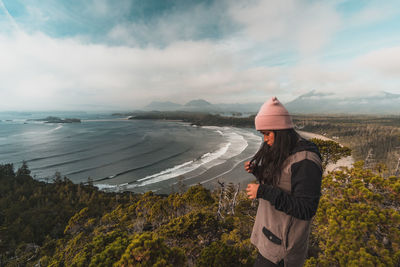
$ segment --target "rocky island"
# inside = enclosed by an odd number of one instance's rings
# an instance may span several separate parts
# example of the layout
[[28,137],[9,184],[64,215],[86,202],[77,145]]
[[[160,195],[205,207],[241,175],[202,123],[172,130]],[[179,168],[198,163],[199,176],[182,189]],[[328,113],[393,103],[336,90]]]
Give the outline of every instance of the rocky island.
[[46,123],[80,123],[81,121],[80,119],[74,118],[68,118],[62,119],[58,117],[50,116],[42,119],[37,119],[34,121],[44,121]]

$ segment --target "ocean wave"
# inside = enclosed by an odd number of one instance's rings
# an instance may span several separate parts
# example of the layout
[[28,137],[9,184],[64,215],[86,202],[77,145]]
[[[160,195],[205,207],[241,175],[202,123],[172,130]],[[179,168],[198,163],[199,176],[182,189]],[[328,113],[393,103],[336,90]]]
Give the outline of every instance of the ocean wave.
[[[257,135],[247,130],[242,130],[241,135],[254,146],[254,145],[259,143],[260,141],[260,136]],[[253,155],[249,156],[250,155],[246,155],[246,156],[238,158],[235,160],[236,162],[232,168],[227,171],[226,171],[215,176],[210,179],[206,180],[205,182],[212,180],[228,173],[234,169],[237,165],[242,163],[243,160],[250,160]],[[185,180],[189,180],[205,173],[209,169],[205,169],[199,173],[190,177],[185,177],[184,181]]]
[[[127,157],[114,161],[104,164],[92,167],[79,170],[67,173],[66,175],[73,175],[78,174],[97,169],[109,166],[122,162],[145,156],[146,155],[150,154],[150,155],[165,148],[170,146],[173,142],[172,142],[160,147],[158,147],[149,151],[131,156]],[[116,176],[117,175],[113,175],[103,178],[101,178],[95,181],[100,181],[115,178]]]
[[129,184],[127,188],[132,188],[144,186],[167,180],[184,174],[195,170],[200,167],[207,169],[223,163],[227,160],[242,153],[248,145],[247,141],[241,133],[243,132],[235,131],[231,128],[225,127],[212,127],[212,129],[219,129],[226,138],[227,142],[221,145],[220,148],[213,152],[206,153],[199,158],[180,164],[168,169],[162,171],[158,173],[147,176]]
[[[18,137],[25,136],[35,136],[39,135],[48,134],[58,130],[62,128],[64,124],[58,123],[57,126],[52,128],[48,130],[36,131],[27,131],[10,135],[8,138]],[[53,124],[45,124],[45,126],[50,126]],[[26,120],[23,120],[24,123],[27,123]],[[40,122],[40,124],[44,124],[44,122]],[[28,123],[31,124],[31,123],[32,122]]]
[[106,180],[113,179],[122,175],[126,174],[142,169],[147,168],[154,165],[164,161],[167,160],[177,157],[191,150],[193,148],[189,147],[183,151],[173,154],[167,157],[165,157],[154,162],[140,166],[129,169],[118,173],[114,175],[108,176],[108,177],[95,180],[94,182],[102,181]]
[[63,127],[63,124],[59,123],[57,127],[54,128],[49,130],[46,132],[44,133],[51,133],[60,129]]
[[87,148],[73,151],[64,153],[56,154],[40,157],[27,160],[25,161],[28,162],[32,162],[41,160],[46,159],[59,157],[63,156],[70,155],[82,152],[88,151],[93,149],[93,147],[89,148]]
[[[211,177],[208,177],[208,179],[203,180],[199,183],[203,184],[224,176],[234,170],[238,165],[243,163],[243,161],[250,160],[253,156],[255,154],[248,155],[250,154],[245,154],[247,155],[243,155],[243,157],[237,158],[232,166],[228,169]],[[253,132],[251,131],[246,130],[242,130],[241,134],[248,140],[253,148],[253,149],[257,147],[261,142],[261,137]],[[204,173],[208,170],[204,170],[204,171],[200,173],[193,177],[189,177],[183,180],[190,180],[191,178],[195,178],[199,175],[205,174]],[[189,184],[189,186],[192,186],[198,183],[198,182],[193,184]]]
[[134,182],[135,184],[130,185],[129,187],[137,187],[146,185],[166,180],[184,174],[197,168],[211,161],[216,159],[225,153],[230,145],[230,142],[216,151],[212,153],[207,153],[202,156],[198,159],[192,160],[175,166],[171,168],[167,169],[155,174],[147,176]]
[[126,187],[127,183],[125,183],[123,184],[114,185],[108,184],[94,184],[99,190],[106,191],[118,192],[122,190],[122,189]]
[[221,131],[219,130],[218,130],[214,131],[216,132],[222,136],[225,134]]
[[[62,162],[50,165],[38,167],[39,168],[32,168],[32,170],[46,169],[47,168],[60,166],[72,163],[75,163],[79,161],[91,159],[100,157],[106,155],[131,149],[139,145],[141,145],[145,143],[150,141],[148,137],[147,136],[143,136],[143,138],[139,141],[130,145],[120,148],[115,149],[111,151],[106,152],[97,154],[93,156],[83,157],[75,160],[67,161]],[[73,151],[65,153],[57,154],[26,160],[26,162],[30,162],[42,160],[52,158],[62,157],[63,156],[76,154],[78,153],[90,151],[99,148],[99,144],[95,144],[97,145],[87,148]],[[106,144],[100,144],[103,146]],[[112,142],[107,142],[110,143]]]

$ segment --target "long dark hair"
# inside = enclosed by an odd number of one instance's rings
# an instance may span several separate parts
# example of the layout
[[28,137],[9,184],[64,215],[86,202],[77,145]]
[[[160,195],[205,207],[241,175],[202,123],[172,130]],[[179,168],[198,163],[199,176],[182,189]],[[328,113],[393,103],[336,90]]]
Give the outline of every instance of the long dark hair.
[[284,162],[288,157],[293,149],[300,138],[296,131],[293,129],[287,129],[283,130],[273,130],[275,136],[273,145],[269,146],[265,141],[263,143],[258,151],[254,156],[250,162],[250,165],[254,174],[259,182],[272,185],[277,185],[279,182],[281,170],[282,166]]

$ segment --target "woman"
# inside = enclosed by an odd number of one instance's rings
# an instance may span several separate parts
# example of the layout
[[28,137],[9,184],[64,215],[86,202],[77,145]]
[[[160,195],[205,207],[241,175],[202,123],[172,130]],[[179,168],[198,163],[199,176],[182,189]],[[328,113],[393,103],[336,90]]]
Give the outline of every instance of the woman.
[[250,241],[258,248],[258,256],[254,266],[302,266],[306,258],[311,220],[316,212],[321,192],[321,180],[322,176],[321,157],[316,145],[300,137],[293,128],[293,124],[289,113],[275,96],[263,105],[255,118],[255,128],[262,133],[264,141],[261,147],[250,162],[245,162],[245,170],[254,174],[259,184],[248,184],[246,191],[250,199],[259,198],[259,203],[257,213]]

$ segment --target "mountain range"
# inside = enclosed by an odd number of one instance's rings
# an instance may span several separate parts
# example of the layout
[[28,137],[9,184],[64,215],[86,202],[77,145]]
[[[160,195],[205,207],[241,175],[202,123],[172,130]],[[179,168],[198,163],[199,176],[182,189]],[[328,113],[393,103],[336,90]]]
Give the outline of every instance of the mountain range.
[[213,104],[205,100],[201,99],[196,99],[198,100],[193,100],[183,105],[167,101],[168,102],[158,102],[154,101],[144,107],[143,110],[148,111],[181,111],[200,112],[223,113],[253,113],[257,112],[262,103],[247,103],[217,104]]
[[350,97],[346,98],[337,96],[333,94],[329,94],[319,93],[315,91],[310,92],[300,96],[292,101],[285,104],[285,106],[291,113],[314,114],[344,114],[348,113],[353,114],[387,114],[400,115],[400,94],[396,94],[384,92],[370,96],[366,96]]
[[[302,95],[293,100],[284,104],[290,113],[301,114],[363,114],[400,115],[400,94],[395,94],[386,92],[382,92],[371,96],[346,97],[341,97],[334,94],[321,93],[314,90]],[[214,104],[202,99],[197,99],[189,102],[183,105],[171,102],[152,102],[142,109],[148,111],[156,110],[159,111],[184,111],[201,112],[224,113],[247,113],[252,114],[257,113],[263,103],[243,103],[221,104]]]

